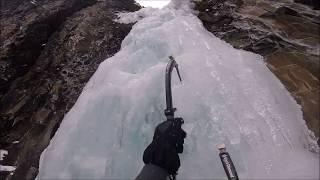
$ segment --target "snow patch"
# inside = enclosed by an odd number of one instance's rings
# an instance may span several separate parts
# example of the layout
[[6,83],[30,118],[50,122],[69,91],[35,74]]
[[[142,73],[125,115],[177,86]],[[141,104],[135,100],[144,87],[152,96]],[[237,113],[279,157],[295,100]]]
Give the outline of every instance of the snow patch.
[[[12,166],[5,166],[0,164],[0,172],[3,171],[13,171],[17,168],[16,167]],[[8,155],[8,151],[6,150],[0,149],[0,161],[3,161],[5,156]]]
[[2,161],[7,154],[8,156],[8,151],[6,150],[0,149],[0,161]]
[[148,7],[158,8],[162,8],[167,5],[170,1],[171,0],[136,0],[136,2],[138,2],[141,6]]
[[0,172],[3,171],[9,171],[10,172],[15,170],[17,168],[13,166],[6,166],[0,165]]
[[158,11],[157,9],[149,7],[145,8],[143,8],[138,11],[132,12],[121,12],[117,13],[118,19],[114,20],[117,22],[126,24],[133,23],[134,23],[148,16],[150,16],[154,13]]

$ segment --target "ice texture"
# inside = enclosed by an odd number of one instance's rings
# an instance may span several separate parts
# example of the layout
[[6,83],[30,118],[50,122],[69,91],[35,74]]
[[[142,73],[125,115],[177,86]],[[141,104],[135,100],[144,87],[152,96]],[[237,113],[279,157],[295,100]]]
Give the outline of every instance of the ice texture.
[[[41,155],[39,179],[86,178],[134,179],[143,166],[142,155],[145,148],[151,142],[155,126],[166,119],[164,115],[165,103],[164,78],[166,65],[169,61],[168,56],[174,56],[179,66],[183,82],[179,82],[177,76],[173,74],[173,103],[177,110],[176,115],[184,118],[185,122],[183,127],[188,133],[185,143],[185,150],[181,156],[181,165],[177,179],[209,178],[214,179],[226,179],[216,146],[221,143],[225,143],[238,171],[240,179],[282,179],[317,179],[319,175],[319,154],[310,152],[307,148],[315,142],[309,141],[309,133],[302,116],[301,108],[277,78],[269,71],[260,55],[235,49],[230,45],[207,32],[198,18],[185,8],[178,8],[172,4],[160,10],[154,10],[136,23],[122,44],[121,51],[103,62],[87,84],[75,105],[65,117],[47,149]],[[318,151],[319,147],[313,144],[314,151]]]

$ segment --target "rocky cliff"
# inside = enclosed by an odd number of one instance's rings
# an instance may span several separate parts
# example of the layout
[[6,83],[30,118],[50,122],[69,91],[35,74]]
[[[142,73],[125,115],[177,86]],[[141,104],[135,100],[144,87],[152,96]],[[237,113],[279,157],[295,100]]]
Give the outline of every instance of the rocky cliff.
[[218,37],[233,45],[234,47],[254,52],[263,56],[267,65],[270,69],[280,80],[302,107],[304,118],[309,128],[314,132],[316,137],[319,137],[320,118],[319,105],[319,95],[320,61],[319,57],[320,39],[320,18],[319,1],[301,1],[279,0],[275,1],[265,0],[203,0],[196,3],[195,9],[199,12],[198,16],[202,21],[207,30],[211,32]]
[[39,158],[41,153],[45,148],[58,127],[63,117],[74,104],[86,83],[97,68],[100,62],[116,53],[119,49],[122,41],[131,29],[132,24],[126,25],[115,22],[116,13],[122,11],[137,11],[140,7],[132,0],[104,0],[100,1],[92,0],[34,0],[30,1],[24,0],[2,0],[1,5],[1,15],[0,26],[1,30],[0,43],[1,48],[0,57],[0,149],[7,149],[9,153],[0,164],[18,167],[11,175],[7,172],[0,172],[1,179],[33,179],[37,175]]

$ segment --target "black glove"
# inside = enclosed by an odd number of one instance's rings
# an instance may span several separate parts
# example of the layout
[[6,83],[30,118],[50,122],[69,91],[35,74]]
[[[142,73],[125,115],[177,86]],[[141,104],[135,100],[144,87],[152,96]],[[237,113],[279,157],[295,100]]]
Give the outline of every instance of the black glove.
[[183,123],[183,118],[176,118],[173,120],[163,122],[157,126],[154,134],[152,143],[145,149],[143,156],[143,160],[145,164],[153,164],[158,166],[168,171],[169,175],[176,175],[178,170],[180,166],[180,160],[178,154],[183,152],[184,137],[186,139],[186,132],[180,127]]

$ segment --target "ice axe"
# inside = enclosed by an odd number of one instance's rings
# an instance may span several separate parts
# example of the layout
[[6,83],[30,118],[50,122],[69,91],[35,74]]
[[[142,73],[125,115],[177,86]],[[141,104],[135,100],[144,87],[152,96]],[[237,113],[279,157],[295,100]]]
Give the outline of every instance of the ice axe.
[[[175,67],[176,71],[181,82],[182,81],[179,70],[178,65],[174,58],[171,56],[169,56],[170,61],[167,65],[166,69],[165,80],[166,102],[166,108],[164,111],[164,113],[168,121],[172,122],[173,128],[181,129],[181,125],[185,122],[182,118],[175,118],[173,113],[177,110],[173,106],[172,96],[171,83],[172,72]],[[219,152],[220,150],[219,156],[223,165],[223,167],[229,180],[239,180],[237,173],[237,172],[233,163],[230,155],[226,150],[226,148],[224,144],[218,146]],[[178,153],[182,153],[183,149],[183,145],[177,147],[178,151]],[[179,136],[183,137],[182,140],[185,138],[185,135],[183,136],[177,134],[173,136]],[[169,179],[176,179],[175,175],[174,175]],[[157,130],[160,131],[162,130]]]
[[[185,132],[181,129],[181,127],[184,122],[183,118],[179,117],[174,117],[174,113],[177,109],[173,107],[172,95],[171,84],[171,76],[173,69],[174,68],[175,68],[179,77],[180,81],[182,81],[179,70],[178,65],[174,58],[171,56],[169,56],[170,61],[168,63],[166,68],[165,77],[165,81],[166,101],[166,108],[164,111],[165,117],[166,115],[167,121],[173,126],[171,127],[175,130],[172,132],[181,132],[178,134],[171,134],[182,141],[186,136]],[[183,152],[183,142],[178,142],[177,150],[178,154]]]
[[220,144],[219,146],[218,144],[218,148],[220,152],[219,155],[220,158],[224,169],[228,178],[228,180],[239,180],[237,172],[235,167],[231,159],[231,158],[230,154],[226,151],[226,148],[224,144]]
[[171,82],[171,75],[174,67],[176,69],[178,76],[180,80],[181,81],[182,81],[179,70],[178,65],[175,60],[172,56],[169,56],[170,61],[169,62],[167,65],[166,69],[165,80],[166,99],[166,108],[164,112],[165,116],[166,116],[167,120],[173,120],[174,118],[174,113],[176,110],[177,109],[173,107],[172,97]]
[[[173,140],[174,139],[173,143],[176,149],[177,154],[178,153],[182,153],[183,152],[183,148],[184,138],[186,138],[186,134],[184,130],[183,131],[181,127],[184,122],[183,118],[179,117],[174,117],[174,112],[177,110],[173,106],[172,96],[171,83],[172,72],[174,68],[175,68],[179,77],[180,81],[182,81],[179,70],[178,65],[174,58],[171,56],[168,58],[170,59],[166,67],[165,77],[165,81],[166,103],[166,110],[165,108],[164,113],[165,115],[167,120],[161,125],[156,128],[156,132],[160,132],[158,134],[161,132],[165,133],[168,138],[169,139]],[[176,174],[171,174],[169,178],[169,179],[174,180],[176,179]],[[165,129],[170,129],[168,130],[163,130]]]
[[[166,92],[166,104],[167,106],[164,112],[166,117],[168,121],[173,121],[174,123],[172,124],[177,124],[181,129],[181,126],[184,122],[182,118],[174,118],[174,113],[177,109],[173,107],[172,97],[171,82],[171,75],[174,67],[176,70],[180,81],[182,81],[179,70],[178,65],[175,60],[171,55],[169,58],[170,60],[166,68],[165,88]],[[236,169],[231,159],[231,158],[230,154],[226,151],[226,148],[224,144],[222,144],[218,146],[219,152],[220,150],[219,156],[223,165],[223,167],[229,180],[239,180]]]

